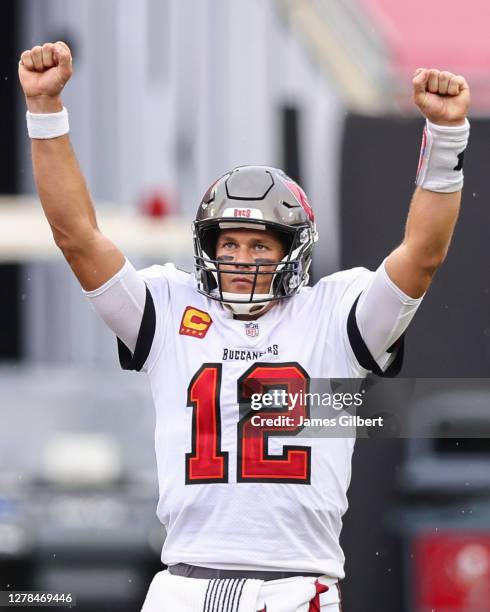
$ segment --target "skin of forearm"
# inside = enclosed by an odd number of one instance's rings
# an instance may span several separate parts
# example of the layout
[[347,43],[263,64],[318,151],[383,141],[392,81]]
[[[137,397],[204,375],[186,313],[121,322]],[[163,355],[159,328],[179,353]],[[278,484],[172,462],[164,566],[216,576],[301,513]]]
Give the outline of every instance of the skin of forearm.
[[53,139],[32,141],[32,156],[35,180],[44,212],[51,227],[56,244],[62,249],[68,249],[72,245],[82,246],[85,241],[92,239],[93,231],[97,229],[96,214],[87,188],[71,145],[68,135]]
[[415,191],[410,208],[405,229],[405,234],[402,244],[391,253],[386,262],[386,270],[391,279],[408,295],[413,298],[418,298],[423,295],[429,286],[438,268],[443,262],[446,256],[459,212],[461,197],[461,191],[446,194],[429,191],[419,187]]
[[446,256],[457,220],[459,212],[461,199],[461,191],[446,194],[429,191],[418,187],[415,192],[411,203],[407,220],[404,239],[402,244],[413,259],[420,267],[435,271],[444,260]]

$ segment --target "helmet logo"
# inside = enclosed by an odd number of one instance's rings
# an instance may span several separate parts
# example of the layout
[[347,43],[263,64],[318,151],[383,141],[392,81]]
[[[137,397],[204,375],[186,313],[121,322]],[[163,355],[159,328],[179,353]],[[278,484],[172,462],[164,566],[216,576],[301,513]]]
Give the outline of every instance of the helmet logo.
[[310,221],[314,222],[314,214],[307,197],[305,193],[301,187],[296,183],[291,180],[289,181],[285,181],[286,185],[301,205],[304,210]]

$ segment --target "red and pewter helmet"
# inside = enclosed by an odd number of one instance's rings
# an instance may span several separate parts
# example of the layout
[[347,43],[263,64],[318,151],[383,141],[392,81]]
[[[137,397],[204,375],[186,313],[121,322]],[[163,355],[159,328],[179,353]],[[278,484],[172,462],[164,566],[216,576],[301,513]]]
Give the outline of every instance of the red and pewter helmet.
[[[264,166],[240,166],[220,178],[205,192],[193,224],[195,271],[199,292],[226,305],[236,314],[257,314],[264,310],[269,302],[291,297],[308,282],[313,246],[318,237],[313,213],[303,189],[280,169]],[[225,270],[222,266],[230,266],[231,261],[215,259],[217,239],[221,229],[241,228],[266,231],[274,230],[286,247],[286,254],[281,261],[273,262],[256,259],[256,263],[231,262],[235,265],[247,266],[247,270],[239,273],[253,275],[253,284],[250,294],[223,292],[221,285],[221,274],[236,274],[236,270]],[[264,265],[276,265],[268,294],[255,293],[258,275],[272,273],[259,270]]]

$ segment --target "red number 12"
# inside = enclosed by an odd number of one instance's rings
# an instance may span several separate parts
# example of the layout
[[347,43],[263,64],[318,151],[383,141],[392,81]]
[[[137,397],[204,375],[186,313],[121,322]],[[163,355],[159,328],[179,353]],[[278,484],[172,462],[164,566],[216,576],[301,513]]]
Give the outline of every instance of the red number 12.
[[[309,418],[309,407],[303,396],[309,389],[309,376],[298,363],[268,364],[270,363],[252,365],[237,381],[237,397],[239,405],[245,407],[245,414],[238,423],[237,438],[237,482],[285,482],[309,485],[311,472],[311,448],[303,445],[284,445],[282,455],[270,455],[266,447],[269,437],[294,435],[301,430],[300,417]],[[228,453],[221,451],[221,429],[220,396],[222,365],[214,363],[201,366],[192,379],[188,388],[187,405],[193,407],[192,428],[192,451],[186,454],[186,484],[228,482]],[[290,404],[265,410],[255,411],[250,408],[252,394],[257,393],[261,395],[272,389],[283,389],[299,398],[294,407]],[[280,426],[263,426],[252,423],[253,417],[268,418],[282,415],[289,417],[288,423]]]

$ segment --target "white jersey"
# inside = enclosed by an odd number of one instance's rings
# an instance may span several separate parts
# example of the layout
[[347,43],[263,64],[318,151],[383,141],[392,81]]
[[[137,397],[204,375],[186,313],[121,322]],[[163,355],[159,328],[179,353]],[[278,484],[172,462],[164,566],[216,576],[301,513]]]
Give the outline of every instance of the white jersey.
[[119,343],[122,367],[141,369],[148,374],[156,410],[156,453],[159,481],[158,516],[168,532],[161,557],[165,564],[185,563],[218,568],[316,572],[343,579],[344,556],[339,543],[343,515],[348,507],[346,495],[350,480],[354,438],[292,438],[284,426],[269,436],[270,428],[250,434],[252,412],[240,412],[240,403],[246,402],[251,389],[264,388],[271,379],[288,377],[297,391],[307,389],[309,378],[363,378],[367,372],[356,360],[347,332],[347,318],[355,301],[374,273],[360,267],[322,278],[314,287],[303,288],[293,297],[278,303],[253,323],[234,319],[228,309],[197,292],[194,277],[169,264],[140,270],[152,298],[148,300],[134,356]]

